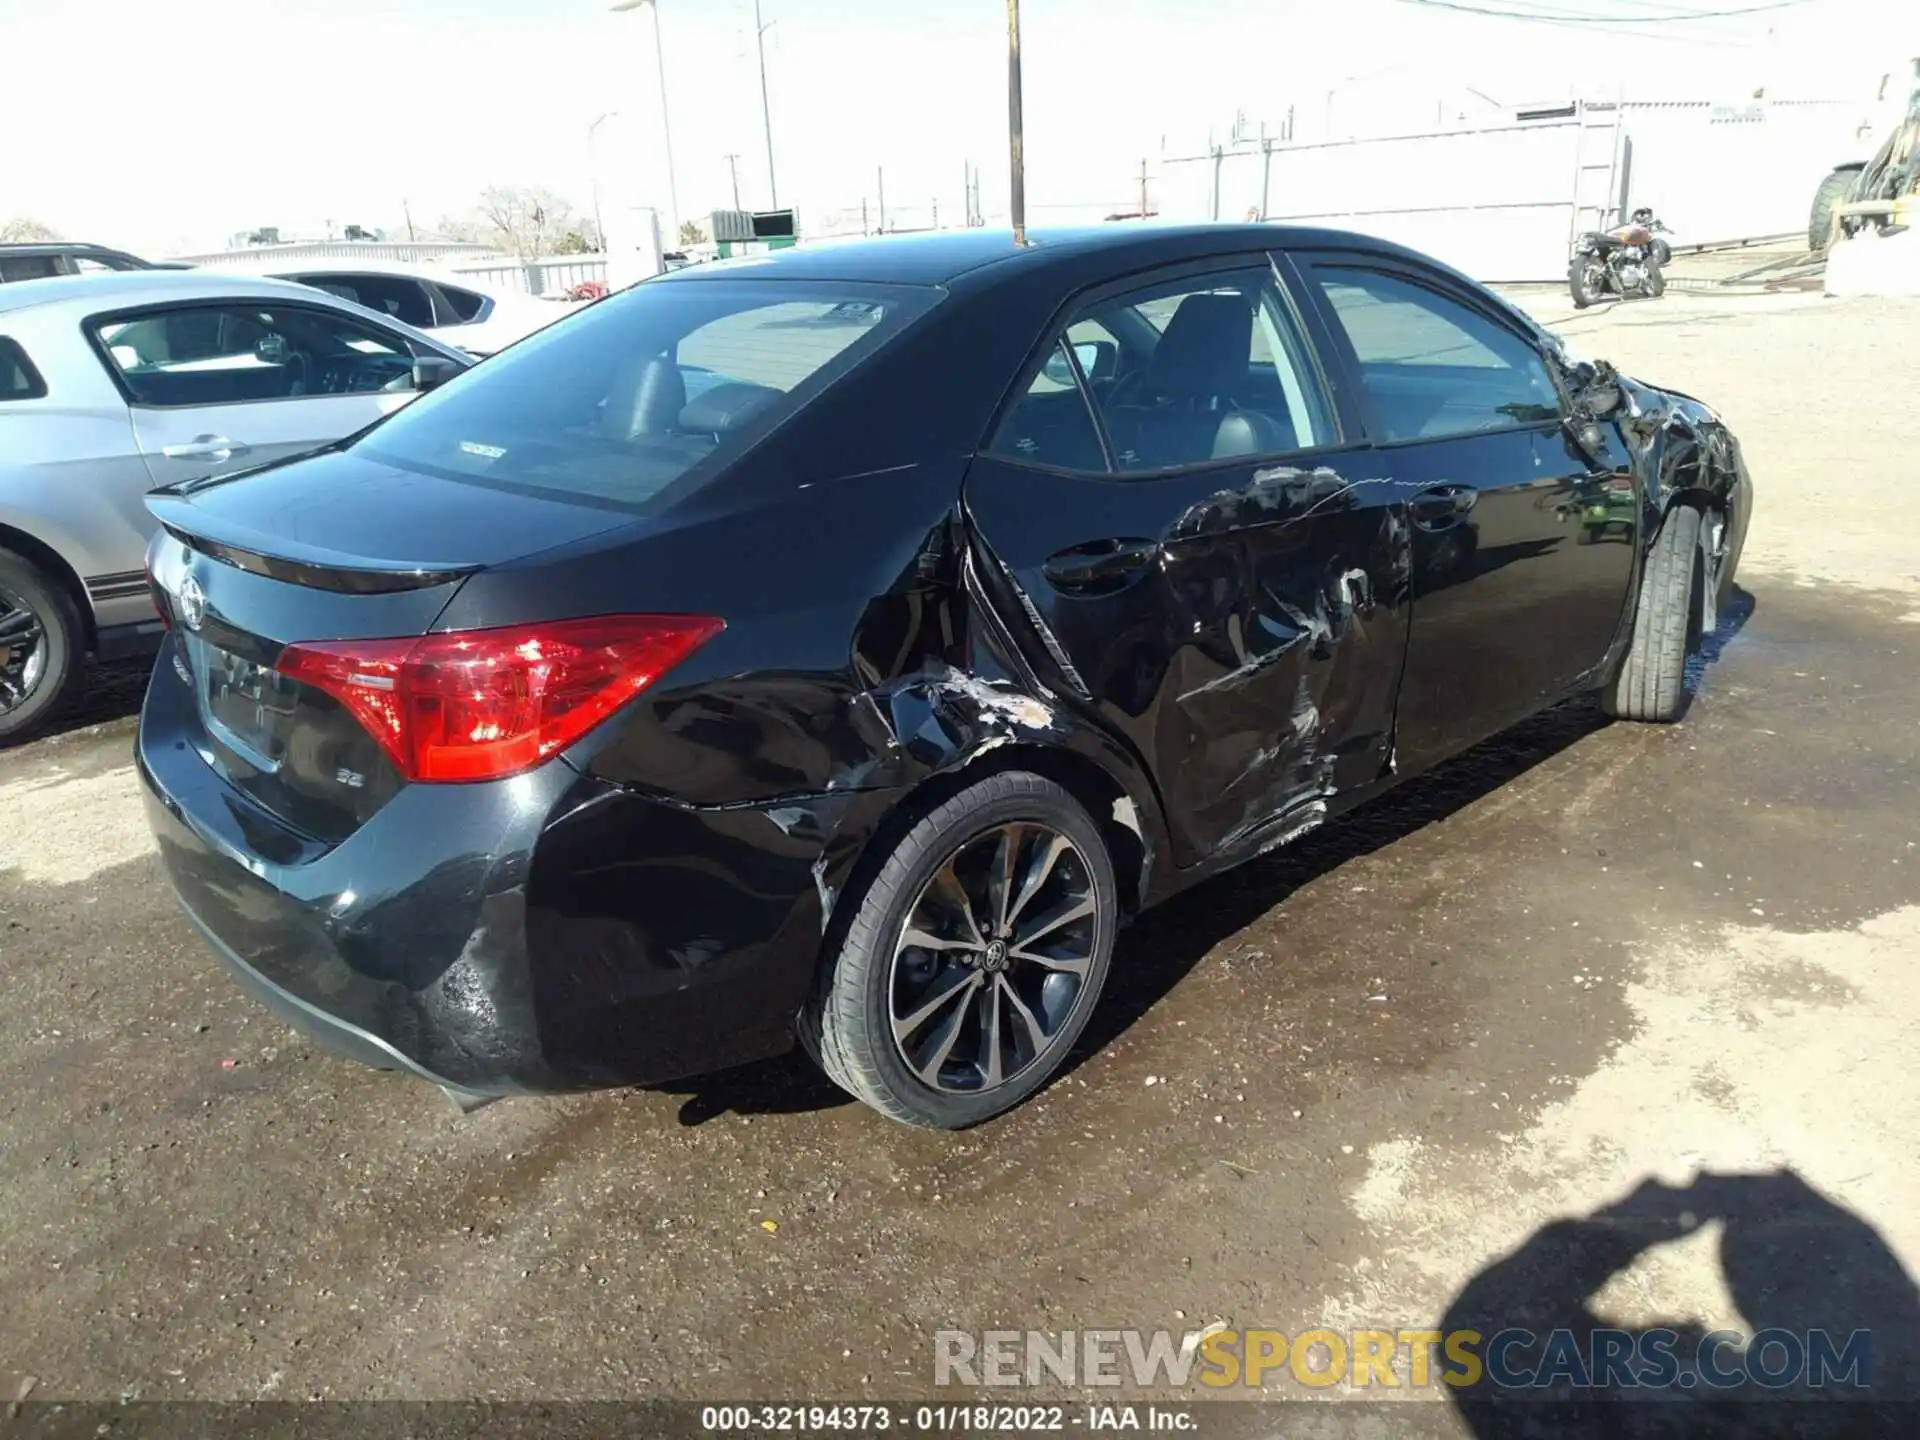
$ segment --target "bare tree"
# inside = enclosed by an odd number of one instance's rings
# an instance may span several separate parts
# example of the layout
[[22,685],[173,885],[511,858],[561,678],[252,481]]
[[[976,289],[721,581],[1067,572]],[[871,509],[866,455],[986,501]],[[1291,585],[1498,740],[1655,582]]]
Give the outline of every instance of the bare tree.
[[491,186],[481,194],[478,215],[490,238],[522,259],[556,252],[570,232],[580,232],[582,223],[576,217],[570,203],[542,187]]
[[0,222],[0,243],[11,242],[40,242],[55,241],[62,238],[58,231],[37,220],[23,216]]

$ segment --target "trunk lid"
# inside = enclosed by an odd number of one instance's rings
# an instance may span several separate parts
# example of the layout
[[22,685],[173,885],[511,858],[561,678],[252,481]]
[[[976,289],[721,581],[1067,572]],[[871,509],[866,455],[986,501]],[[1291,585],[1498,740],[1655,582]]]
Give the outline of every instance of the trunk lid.
[[[405,782],[376,738],[334,697],[273,668],[287,646],[304,642],[410,638],[427,634],[468,576],[486,567],[631,522],[632,516],[389,467],[348,454],[331,454],[238,476],[191,482],[154,492],[147,505],[163,526],[149,547],[148,565],[173,633],[150,703],[171,716],[177,740],[193,749],[232,785],[300,835],[335,844],[370,819]],[[262,854],[275,848],[263,835]]]

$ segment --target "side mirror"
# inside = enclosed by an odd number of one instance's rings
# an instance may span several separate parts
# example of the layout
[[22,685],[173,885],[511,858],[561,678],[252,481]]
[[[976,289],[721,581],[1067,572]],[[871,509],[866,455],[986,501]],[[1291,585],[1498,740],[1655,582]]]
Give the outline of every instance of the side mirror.
[[413,388],[420,393],[433,390],[455,376],[464,368],[446,356],[415,356],[412,370]]
[[1042,374],[1051,383],[1062,388],[1071,387],[1076,383],[1073,371],[1064,352],[1056,345],[1050,352],[1043,365]]
[[[1082,372],[1090,381],[1107,378],[1113,372],[1117,358],[1117,347],[1109,341],[1084,341],[1073,345],[1074,358]],[[1074,382],[1073,372],[1061,350],[1056,346],[1043,366],[1043,373],[1051,382],[1063,386],[1071,386]]]

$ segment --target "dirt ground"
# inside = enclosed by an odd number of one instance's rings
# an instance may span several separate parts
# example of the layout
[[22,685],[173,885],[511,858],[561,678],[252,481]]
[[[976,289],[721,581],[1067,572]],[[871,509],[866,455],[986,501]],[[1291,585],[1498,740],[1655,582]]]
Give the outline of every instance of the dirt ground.
[[[936,1328],[1424,1327],[1461,1314],[1586,1311],[1630,1326],[1673,1317],[1704,1327],[1835,1324],[1920,1274],[1920,965],[1920,547],[1914,543],[1913,395],[1920,394],[1920,303],[1691,295],[1574,316],[1546,291],[1521,297],[1583,351],[1715,403],[1743,437],[1759,495],[1737,603],[1709,644],[1692,714],[1671,729],[1608,724],[1578,708],[1536,720],[1339,825],[1180,899],[1123,936],[1110,994],[1072,1073],[1015,1115],[957,1138],[894,1127],[844,1099],[794,1059],[666,1090],[499,1104],[463,1118],[430,1089],[327,1059],[229,985],[164,894],[127,763],[138,670],[102,676],[85,725],[0,758],[0,1402],[32,1380],[35,1399],[837,1397],[926,1395]],[[1555,1237],[1627,1197],[1660,1213],[1637,1257],[1585,1290]],[[1803,1181],[1834,1222],[1770,1268],[1740,1244],[1739,1217]],[[1822,1262],[1836,1226],[1878,1240]],[[1826,1279],[1818,1294],[1781,1288],[1786,1273]]]

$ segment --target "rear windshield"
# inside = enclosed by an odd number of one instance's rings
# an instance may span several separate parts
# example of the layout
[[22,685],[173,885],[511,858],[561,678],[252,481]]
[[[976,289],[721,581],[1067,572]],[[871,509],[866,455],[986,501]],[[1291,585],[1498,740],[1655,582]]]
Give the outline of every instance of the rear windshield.
[[715,279],[645,283],[596,304],[494,357],[371,431],[360,445],[381,461],[442,476],[626,508],[647,509],[689,493],[818,391],[858,365],[938,298],[936,290],[852,284]]

